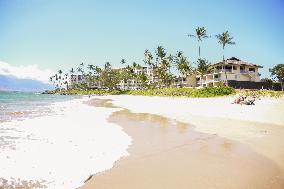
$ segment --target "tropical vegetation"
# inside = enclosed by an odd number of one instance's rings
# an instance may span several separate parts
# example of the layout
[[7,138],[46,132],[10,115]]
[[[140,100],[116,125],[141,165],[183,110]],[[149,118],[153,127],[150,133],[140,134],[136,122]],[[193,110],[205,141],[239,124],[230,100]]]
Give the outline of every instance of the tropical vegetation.
[[[206,27],[199,27],[195,29],[195,34],[189,34],[188,36],[196,39],[198,43],[198,57],[197,61],[191,61],[182,51],[178,51],[175,55],[169,53],[164,47],[160,46],[157,47],[153,53],[147,49],[144,52],[144,63],[147,68],[151,69],[151,74],[144,70],[145,67],[135,62],[129,63],[126,59],[122,58],[120,62],[121,68],[114,68],[110,62],[107,62],[101,67],[91,64],[80,63],[77,68],[71,68],[69,72],[64,73],[61,69],[54,75],[50,77],[50,81],[54,84],[56,90],[48,92],[51,93],[74,94],[120,94],[143,95],[174,96],[201,97],[205,97],[225,95],[234,93],[233,89],[229,87],[225,87],[228,82],[222,83],[221,81],[217,88],[194,89],[184,88],[188,85],[181,83],[189,76],[194,75],[198,75],[202,77],[211,71],[211,63],[206,59],[201,57],[201,42],[205,39],[210,37],[207,33]],[[215,36],[217,38],[217,42],[222,45],[223,53],[223,60],[225,60],[224,51],[226,45],[232,45],[236,44],[228,31],[222,33]],[[281,64],[271,69],[271,74],[274,79],[276,78],[281,84],[283,90],[283,80],[284,82],[283,69],[284,65]],[[129,90],[129,88],[123,88],[122,86],[131,83],[136,86],[135,90]],[[268,78],[265,82],[270,82]]]

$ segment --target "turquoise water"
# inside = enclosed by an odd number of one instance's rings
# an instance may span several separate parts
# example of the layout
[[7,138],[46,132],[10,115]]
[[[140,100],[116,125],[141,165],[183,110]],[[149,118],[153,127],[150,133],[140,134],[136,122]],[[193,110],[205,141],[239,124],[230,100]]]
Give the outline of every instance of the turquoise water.
[[16,119],[23,119],[27,117],[33,117],[48,114],[51,110],[47,106],[51,104],[57,102],[69,100],[75,98],[74,96],[53,95],[43,94],[31,92],[0,92],[0,122],[13,120]]

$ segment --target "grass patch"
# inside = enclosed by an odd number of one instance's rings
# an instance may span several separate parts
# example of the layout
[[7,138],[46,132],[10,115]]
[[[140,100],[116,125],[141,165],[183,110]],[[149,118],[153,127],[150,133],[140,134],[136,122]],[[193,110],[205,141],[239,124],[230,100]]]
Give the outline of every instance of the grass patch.
[[56,94],[77,95],[129,95],[150,96],[160,96],[181,97],[202,98],[211,97],[224,96],[228,95],[235,94],[235,89],[234,89],[230,87],[214,87],[210,88],[204,88],[200,89],[190,88],[167,88],[159,89],[137,90],[110,90],[112,91],[106,90],[82,90],[78,89],[62,90],[56,90],[48,92],[48,94]]

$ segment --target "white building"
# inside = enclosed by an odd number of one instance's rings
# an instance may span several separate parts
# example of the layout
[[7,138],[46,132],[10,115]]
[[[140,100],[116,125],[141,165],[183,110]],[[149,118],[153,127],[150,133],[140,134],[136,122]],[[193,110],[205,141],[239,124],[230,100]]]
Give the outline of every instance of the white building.
[[[133,79],[130,80],[126,81],[126,82],[122,80],[118,85],[118,87],[122,90],[135,90],[142,89],[142,84]],[[145,74],[147,76],[148,80],[148,84],[153,83],[155,80],[153,73],[153,68],[151,67],[138,67],[133,69],[134,73],[138,75],[141,74]]]
[[78,85],[86,83],[89,88],[97,89],[101,88],[101,87],[100,83],[96,82],[87,82],[87,76],[83,75],[72,74],[70,78],[70,80],[69,84],[71,88],[76,85]]
[[260,79],[259,68],[262,68],[262,66],[242,61],[234,57],[231,58],[217,63],[216,63],[212,65],[212,70],[208,73],[201,77],[201,75],[196,75],[196,86],[198,87],[202,86],[203,87],[216,86],[218,83],[232,80],[237,81],[239,81],[260,82]]

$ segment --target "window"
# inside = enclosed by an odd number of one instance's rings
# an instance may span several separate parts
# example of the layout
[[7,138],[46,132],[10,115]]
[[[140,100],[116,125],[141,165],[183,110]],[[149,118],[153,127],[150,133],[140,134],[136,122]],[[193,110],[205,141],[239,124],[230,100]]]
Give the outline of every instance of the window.
[[232,66],[227,65],[226,64],[225,69],[229,70],[232,69]]
[[249,68],[250,73],[251,72],[255,72],[255,68]]
[[218,75],[214,75],[214,78],[217,79],[220,77]]
[[233,70],[237,70],[237,67],[235,66],[233,66]]

